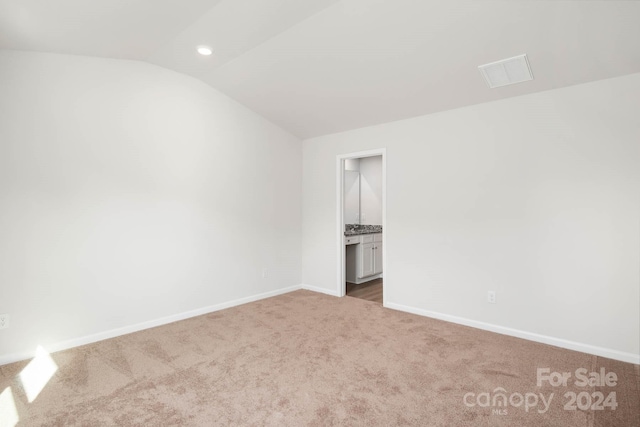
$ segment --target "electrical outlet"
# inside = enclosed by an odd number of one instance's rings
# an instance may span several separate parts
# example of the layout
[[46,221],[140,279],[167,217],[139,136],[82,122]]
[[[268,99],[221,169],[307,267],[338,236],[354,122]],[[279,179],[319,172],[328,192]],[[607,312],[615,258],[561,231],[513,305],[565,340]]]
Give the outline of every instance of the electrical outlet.
[[0,314],[0,329],[4,329],[9,327],[9,314]]
[[496,292],[494,291],[488,291],[487,298],[487,302],[490,303],[495,304],[496,302]]
[[268,272],[266,268],[264,270],[263,268],[262,274],[262,278],[265,279],[268,277]]

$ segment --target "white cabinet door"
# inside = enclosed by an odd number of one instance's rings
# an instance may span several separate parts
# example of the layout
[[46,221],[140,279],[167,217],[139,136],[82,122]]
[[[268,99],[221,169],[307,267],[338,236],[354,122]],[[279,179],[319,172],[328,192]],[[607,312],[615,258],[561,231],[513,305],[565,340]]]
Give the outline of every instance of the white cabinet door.
[[374,243],[365,243],[359,245],[360,253],[360,269],[359,273],[358,278],[363,278],[374,274],[375,262],[375,256]]
[[373,274],[378,274],[382,273],[382,269],[383,263],[382,259],[383,249],[383,243],[381,242],[375,242],[374,245],[374,270]]

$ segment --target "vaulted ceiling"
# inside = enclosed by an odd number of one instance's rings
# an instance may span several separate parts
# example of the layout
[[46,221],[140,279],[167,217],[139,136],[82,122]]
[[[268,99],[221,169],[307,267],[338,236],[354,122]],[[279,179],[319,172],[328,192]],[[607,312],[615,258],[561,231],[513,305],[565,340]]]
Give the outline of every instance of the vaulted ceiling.
[[[145,61],[197,77],[303,139],[529,93],[640,72],[640,1],[531,0],[112,0],[0,0],[0,48],[84,55]],[[488,89],[478,71],[477,65],[527,53],[535,80],[501,88]],[[211,45],[214,54],[206,58],[196,53],[196,45]]]

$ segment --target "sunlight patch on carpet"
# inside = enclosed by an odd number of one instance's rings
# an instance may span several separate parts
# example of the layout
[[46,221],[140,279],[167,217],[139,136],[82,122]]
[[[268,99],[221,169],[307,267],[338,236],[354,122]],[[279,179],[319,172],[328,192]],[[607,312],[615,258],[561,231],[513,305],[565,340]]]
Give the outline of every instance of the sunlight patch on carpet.
[[32,361],[20,372],[19,376],[26,394],[29,402],[33,402],[55,373],[57,371],[58,367],[49,354],[42,346],[38,346],[36,350],[36,355]]
[[0,427],[13,427],[19,422],[19,418],[15,404],[11,387],[7,387],[0,395]]

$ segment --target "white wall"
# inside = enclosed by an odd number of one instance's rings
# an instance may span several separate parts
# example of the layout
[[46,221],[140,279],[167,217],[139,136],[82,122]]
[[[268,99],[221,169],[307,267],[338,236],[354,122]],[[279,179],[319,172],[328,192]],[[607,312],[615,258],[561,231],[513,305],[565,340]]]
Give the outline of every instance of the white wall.
[[[301,200],[301,141],[206,85],[190,77],[144,63],[61,55],[0,51],[0,313],[11,314],[11,328],[0,331],[0,361],[35,350],[36,346],[69,340],[300,284]],[[267,279],[262,278],[262,268],[267,268]]]
[[349,170],[344,170],[344,224],[360,224],[360,172]]
[[360,159],[346,159],[345,162],[345,170],[350,171],[360,171]]
[[[640,228],[640,73],[628,76],[519,97],[313,139],[303,142],[303,283],[335,292],[337,288],[336,194],[336,155],[386,147],[387,180],[386,257],[385,283],[387,303],[408,310],[532,333],[555,339],[554,343],[581,344],[581,348],[640,363]],[[487,290],[497,290],[497,304],[486,304]]]
[[382,225],[382,203],[383,199],[382,188],[382,156],[373,156],[360,159],[361,189],[361,211],[362,219],[361,224],[378,225]]

